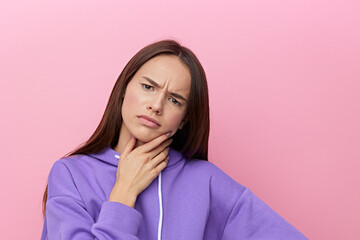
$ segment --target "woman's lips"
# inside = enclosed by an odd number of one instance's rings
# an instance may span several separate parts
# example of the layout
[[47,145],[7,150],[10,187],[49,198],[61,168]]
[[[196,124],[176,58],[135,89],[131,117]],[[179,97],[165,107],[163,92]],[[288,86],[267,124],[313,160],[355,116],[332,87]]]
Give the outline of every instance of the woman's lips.
[[160,124],[159,124],[154,120],[147,116],[141,115],[142,116],[137,116],[142,123],[147,126],[152,128],[156,128],[160,126]]

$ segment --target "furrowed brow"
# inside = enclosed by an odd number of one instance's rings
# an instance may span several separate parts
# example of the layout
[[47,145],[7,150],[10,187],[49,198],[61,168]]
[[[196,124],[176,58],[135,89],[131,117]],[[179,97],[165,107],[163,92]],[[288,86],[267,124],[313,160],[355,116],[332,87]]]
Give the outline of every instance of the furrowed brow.
[[[144,76],[141,76],[150,83],[154,85],[156,87],[160,87],[160,85],[156,82],[148,77]],[[187,99],[182,96],[178,94],[173,92],[169,92],[169,94],[186,102],[187,102]]]

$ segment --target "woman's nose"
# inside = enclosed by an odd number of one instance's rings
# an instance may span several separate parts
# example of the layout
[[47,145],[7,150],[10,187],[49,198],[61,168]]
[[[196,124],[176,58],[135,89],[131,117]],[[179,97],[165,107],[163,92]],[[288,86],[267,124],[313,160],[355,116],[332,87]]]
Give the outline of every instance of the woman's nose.
[[147,108],[149,110],[156,112],[156,114],[161,114],[163,109],[163,97],[161,93],[160,95],[156,96],[154,96],[154,97],[150,102]]

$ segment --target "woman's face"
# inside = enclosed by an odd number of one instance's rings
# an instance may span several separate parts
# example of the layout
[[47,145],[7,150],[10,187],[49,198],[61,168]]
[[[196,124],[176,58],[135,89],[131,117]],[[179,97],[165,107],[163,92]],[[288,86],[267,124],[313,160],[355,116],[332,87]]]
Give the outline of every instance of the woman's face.
[[[187,66],[177,57],[173,55],[160,55],[151,59],[141,66],[127,86],[122,106],[122,116],[123,120],[121,130],[121,136],[125,131],[142,142],[147,142],[164,133],[171,131],[171,135],[174,135],[179,128],[184,124],[190,90],[191,80],[190,72]],[[148,118],[154,119],[155,123],[146,119]]]

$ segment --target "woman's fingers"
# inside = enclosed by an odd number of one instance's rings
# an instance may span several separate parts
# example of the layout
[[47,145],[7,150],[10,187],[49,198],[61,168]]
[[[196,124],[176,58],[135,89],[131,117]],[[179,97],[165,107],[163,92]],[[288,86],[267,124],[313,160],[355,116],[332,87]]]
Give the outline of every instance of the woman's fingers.
[[145,153],[149,152],[158,146],[167,139],[171,135],[163,134],[156,138],[146,143],[139,147],[137,148],[141,151]]
[[130,140],[129,140],[124,149],[122,153],[120,154],[124,156],[122,157],[126,157],[133,149],[136,143],[136,138],[133,136],[131,136]]
[[169,147],[167,147],[149,162],[151,168],[155,168],[165,160],[166,160],[169,150]]
[[132,137],[126,145],[122,153],[120,158],[116,176],[117,186],[121,186],[122,189],[130,189],[131,192],[137,194],[136,196],[141,193],[166,166],[167,162],[166,158],[169,151],[169,146],[172,141],[168,135],[164,134],[134,149],[136,142],[136,138]]
[[162,170],[166,167],[169,159],[169,156],[167,156],[166,159],[161,162],[156,166],[154,170],[156,175],[157,176],[158,176]]
[[158,146],[148,153],[150,155],[151,159],[155,157],[163,151],[164,151],[165,148],[169,147],[170,143],[171,144],[173,140],[171,137],[170,139],[168,139],[162,143]]

